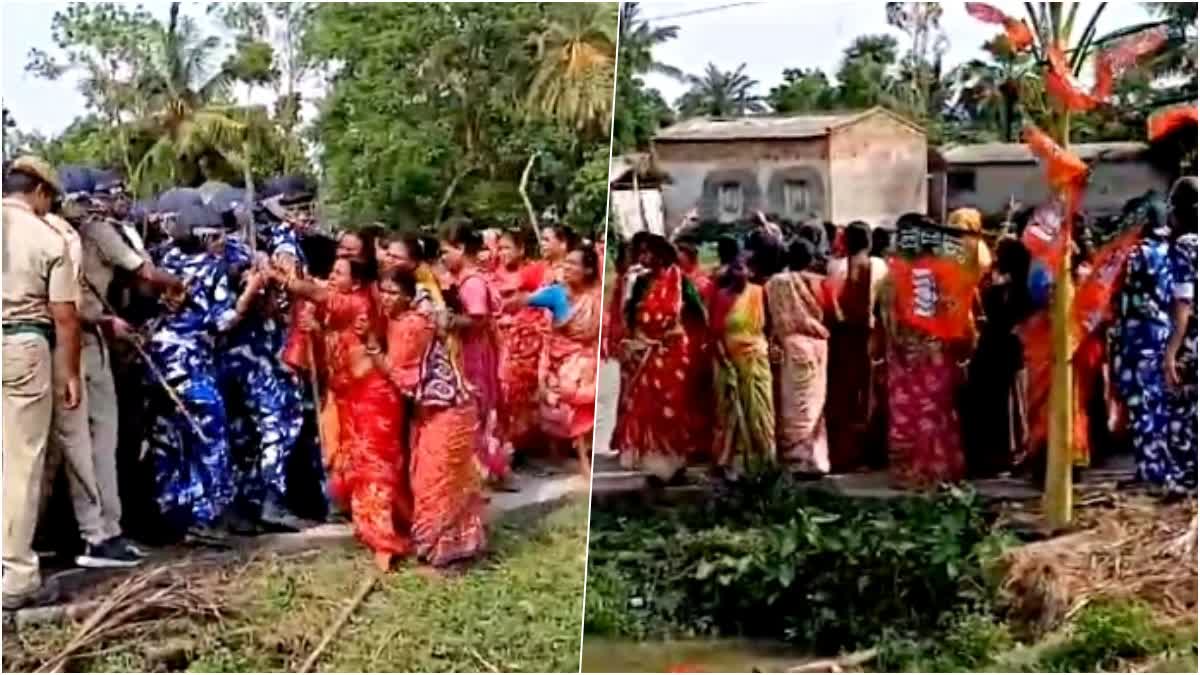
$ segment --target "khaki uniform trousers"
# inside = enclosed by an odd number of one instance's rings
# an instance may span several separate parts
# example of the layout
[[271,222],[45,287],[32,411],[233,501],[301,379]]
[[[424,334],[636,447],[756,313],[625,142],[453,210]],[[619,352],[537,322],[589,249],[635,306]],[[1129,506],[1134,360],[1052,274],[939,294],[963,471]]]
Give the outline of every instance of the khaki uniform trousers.
[[32,547],[38,516],[45,461],[50,434],[55,395],[52,385],[52,354],[47,340],[38,334],[22,334],[3,335],[3,454],[3,594],[8,595],[23,595],[37,590],[41,584],[37,556]]
[[119,536],[122,532],[120,524],[122,513],[118,482],[117,457],[119,409],[110,353],[103,338],[97,335],[85,332],[83,338],[81,359],[87,396],[88,416],[96,479],[102,517],[108,536]]
[[[79,406],[73,409],[64,408],[61,397],[55,395],[50,438],[44,473],[40,509],[43,513],[60,467],[65,466],[73,509],[82,538],[89,544],[98,544],[120,532],[112,532],[102,518],[100,491],[97,482],[97,470],[89,424],[90,398],[87,386],[81,387]],[[65,387],[65,373],[54,367],[53,379],[56,392]],[[87,366],[81,353],[81,370],[86,378]]]

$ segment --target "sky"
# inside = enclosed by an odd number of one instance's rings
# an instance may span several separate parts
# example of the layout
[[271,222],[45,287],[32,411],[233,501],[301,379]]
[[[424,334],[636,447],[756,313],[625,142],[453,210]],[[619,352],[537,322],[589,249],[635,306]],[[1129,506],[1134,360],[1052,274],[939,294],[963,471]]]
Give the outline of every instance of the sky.
[[[759,93],[764,94],[782,78],[782,71],[789,67],[819,67],[833,75],[843,49],[858,35],[887,32],[903,39],[903,35],[886,25],[883,2],[786,2],[733,3],[728,0],[698,0],[687,2],[643,2],[643,15],[651,19],[733,4],[737,6],[662,20],[680,27],[679,37],[658,50],[655,58],[690,73],[701,73],[709,61],[728,71],[745,62],[749,75],[760,82]],[[69,4],[64,2],[3,1],[0,6],[0,95],[21,129],[53,134],[63,130],[76,116],[84,113],[84,102],[71,75],[51,83],[24,72],[28,52],[33,46],[51,50],[50,25],[54,13]],[[947,61],[952,66],[980,55],[979,46],[1000,29],[969,18],[960,2],[946,3],[943,25],[950,42]],[[1147,19],[1145,11],[1137,2],[1111,2],[1100,23],[1101,32]],[[653,75],[647,80],[673,102],[685,89],[684,84]],[[165,19],[169,2],[151,1],[142,3],[153,13]],[[1021,16],[1021,2],[996,2],[1004,11]],[[187,3],[185,12],[202,17],[201,3]],[[1081,15],[1087,16],[1096,3],[1085,2]]]
[[[709,61],[727,72],[746,62],[748,75],[759,82],[758,94],[766,95],[771,87],[782,81],[783,69],[820,67],[832,80],[843,51],[859,35],[885,33],[895,36],[903,49],[908,37],[887,25],[884,2],[825,2],[772,2],[740,3],[736,6],[651,22],[679,27],[678,37],[655,50],[655,60],[680,68],[684,73],[701,74]],[[950,42],[944,63],[947,68],[982,56],[981,45],[1002,30],[999,26],[984,24],[966,14],[963,2],[946,2],[941,24]],[[1140,2],[1110,2],[1098,24],[1099,34],[1149,19]],[[733,4],[728,0],[701,0],[685,2],[645,2],[640,9],[643,16],[651,19]],[[686,85],[666,77],[654,75],[646,77],[647,84],[657,88],[671,104],[687,89]],[[1025,16],[1022,2],[998,2],[991,3],[1015,17]],[[1076,23],[1082,25],[1099,2],[1083,2]]]
[[[29,50],[36,47],[57,55],[51,36],[51,22],[55,13],[64,9],[72,3],[57,1],[0,0],[0,95],[22,131],[36,130],[48,135],[62,131],[79,115],[85,114],[85,102],[77,87],[78,79],[70,72],[58,81],[48,81],[24,72]],[[232,39],[218,21],[204,14],[207,3],[191,2],[183,4],[182,13],[200,21],[202,28],[212,33],[224,34],[226,47],[231,49]],[[125,3],[133,6],[140,4],[158,18],[166,22],[171,2],[159,0],[143,0],[139,3]],[[255,93],[253,103],[270,103],[274,97],[268,90],[260,88]],[[300,87],[305,96],[317,92],[306,84]],[[217,53],[213,67],[218,65],[224,54]],[[245,98],[244,92],[234,88],[240,101]],[[301,112],[311,112],[310,106]]]

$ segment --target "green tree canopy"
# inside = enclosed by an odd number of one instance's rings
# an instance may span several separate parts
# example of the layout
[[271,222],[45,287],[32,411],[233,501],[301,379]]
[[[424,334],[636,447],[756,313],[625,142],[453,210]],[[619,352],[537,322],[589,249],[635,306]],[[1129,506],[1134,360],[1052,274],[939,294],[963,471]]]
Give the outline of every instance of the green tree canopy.
[[[573,224],[589,230],[603,222],[603,203],[598,213],[572,207],[572,180],[601,147],[607,156],[608,138],[578,133],[578,111],[530,99],[530,87],[543,71],[545,50],[538,50],[537,40],[563,45],[570,34],[592,45],[589,31],[560,30],[565,25],[585,26],[583,13],[564,19],[566,9],[529,3],[427,3],[419,4],[323,4],[316,9],[305,43],[305,58],[331,68],[331,85],[314,126],[323,174],[323,197],[339,218],[351,223],[380,220],[394,227],[427,227],[458,213],[492,224],[509,224],[527,218],[517,189],[522,171],[535,151],[538,155],[527,191],[538,210],[551,209],[574,219]],[[581,81],[562,84],[583,87],[595,85]],[[557,71],[555,77],[568,78],[576,73]]]

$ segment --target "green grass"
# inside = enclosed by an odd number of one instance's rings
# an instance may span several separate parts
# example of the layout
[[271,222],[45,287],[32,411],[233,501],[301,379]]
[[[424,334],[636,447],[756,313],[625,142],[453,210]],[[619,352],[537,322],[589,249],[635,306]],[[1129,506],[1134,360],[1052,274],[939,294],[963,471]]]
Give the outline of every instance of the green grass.
[[[349,672],[530,671],[573,672],[578,670],[587,523],[587,502],[576,500],[539,518],[507,522],[491,529],[491,555],[460,576],[445,578],[419,573],[411,565],[387,575],[368,597],[321,656],[317,670]],[[330,549],[303,560],[268,558],[254,562],[229,583],[222,599],[229,616],[222,624],[181,620],[157,622],[142,632],[125,633],[87,650],[92,654],[68,662],[69,669],[84,671],[186,670],[192,672],[289,671],[299,666],[373,567],[368,553],[358,546]],[[28,670],[36,667],[72,636],[72,627],[57,627],[23,631],[18,635],[4,634],[4,670]],[[166,663],[161,655],[169,644],[183,645]]]
[[1137,602],[1105,600],[1088,606],[1064,628],[1046,636],[1036,644],[1022,645],[1015,643],[1007,626],[991,617],[980,614],[965,614],[950,622],[940,634],[919,639],[890,636],[881,643],[881,655],[876,665],[882,669],[901,672],[1127,672],[1135,669],[1140,672],[1196,672],[1196,627],[1194,623],[1178,626],[1165,626],[1158,622],[1149,608]]

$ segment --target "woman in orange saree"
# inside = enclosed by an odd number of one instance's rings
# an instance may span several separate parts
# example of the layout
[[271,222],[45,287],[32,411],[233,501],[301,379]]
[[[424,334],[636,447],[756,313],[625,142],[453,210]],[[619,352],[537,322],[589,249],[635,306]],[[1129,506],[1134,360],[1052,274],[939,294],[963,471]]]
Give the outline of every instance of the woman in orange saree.
[[542,431],[552,438],[571,443],[576,450],[581,472],[585,477],[590,474],[592,429],[594,425],[596,393],[597,351],[602,315],[602,288],[599,282],[599,259],[593,247],[582,247],[574,250],[564,259],[563,272],[564,283],[551,285],[528,297],[529,306],[546,308],[552,312],[554,328],[548,339],[540,373],[539,419]]
[[496,325],[499,336],[500,425],[509,454],[517,448],[531,448],[538,432],[539,365],[550,328],[550,317],[545,309],[519,304],[511,305],[509,301],[522,298],[552,282],[546,265],[540,261],[529,261],[525,259],[526,247],[518,231],[505,231],[499,238],[499,265],[492,275],[503,306]]
[[407,272],[395,271],[382,281],[381,291],[389,308],[387,364],[391,380],[414,405],[409,434],[411,451],[408,472],[413,498],[411,537],[419,559],[438,568],[478,556],[486,548],[486,532],[483,520],[484,505],[480,476],[475,463],[474,447],[477,411],[462,374],[461,365],[454,361],[444,331],[445,311],[433,299],[428,290]]
[[413,550],[408,534],[413,502],[402,470],[405,460],[401,437],[404,421],[399,396],[386,375],[376,365],[381,352],[378,335],[381,327],[364,267],[347,259],[336,261],[327,286],[296,279],[281,279],[290,293],[313,300],[323,329],[326,380],[338,411],[339,451],[330,469],[330,490],[333,498],[350,507],[356,536],[374,551],[376,564],[382,570],[389,569],[393,558],[407,555]]

